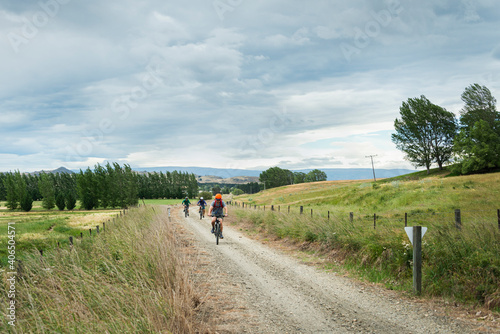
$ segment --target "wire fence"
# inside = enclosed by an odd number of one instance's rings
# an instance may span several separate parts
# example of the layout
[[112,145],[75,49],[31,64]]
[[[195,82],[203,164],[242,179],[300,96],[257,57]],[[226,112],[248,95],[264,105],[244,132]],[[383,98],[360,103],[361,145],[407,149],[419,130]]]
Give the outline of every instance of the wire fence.
[[[78,240],[82,240],[86,237],[92,238],[102,233],[106,232],[107,229],[109,229],[110,225],[115,223],[117,219],[126,215],[129,209],[123,209],[114,217],[101,224],[96,225],[93,227],[88,229],[88,234],[81,231],[79,236],[69,236],[68,239],[69,243],[69,247],[72,248]],[[37,248],[43,258],[44,249],[42,248]],[[60,240],[57,243],[57,249],[60,249],[62,246]]]
[[303,215],[315,219],[329,220],[333,223],[337,221],[348,221],[355,225],[366,227],[371,227],[375,229],[379,226],[392,227],[401,227],[431,224],[432,225],[454,224],[457,229],[461,229],[463,224],[467,224],[467,222],[474,222],[474,224],[497,224],[500,230],[500,209],[492,210],[469,210],[463,211],[459,209],[441,212],[430,209],[426,210],[414,210],[410,212],[398,213],[384,213],[340,212],[319,207],[315,208],[301,206],[281,205],[258,205],[237,201],[229,201],[229,205],[235,206],[244,209],[260,211],[267,211],[280,214]]

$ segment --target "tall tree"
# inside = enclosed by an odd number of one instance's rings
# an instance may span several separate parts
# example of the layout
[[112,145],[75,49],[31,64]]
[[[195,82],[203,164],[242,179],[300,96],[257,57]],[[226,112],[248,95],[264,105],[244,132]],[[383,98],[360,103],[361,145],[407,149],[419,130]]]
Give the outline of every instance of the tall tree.
[[29,191],[27,181],[28,179],[26,175],[22,174],[18,171],[14,173],[10,172],[2,175],[1,182],[5,192],[6,206],[11,210],[15,210],[20,206],[22,210],[26,211],[30,211],[32,207],[32,202],[33,202],[31,193]]
[[467,86],[461,96],[462,101],[464,102],[464,106],[461,111],[460,125],[463,127],[472,128],[476,122],[481,120],[486,121],[492,128],[499,119],[499,115],[496,109],[496,100],[492,95],[490,90],[486,86],[482,86],[476,83]]
[[496,100],[492,95],[489,89],[476,83],[466,88],[461,97],[464,105],[461,111],[460,126],[460,133],[455,137],[454,148],[457,158],[457,163],[454,171],[464,174],[489,168],[496,168],[500,167],[500,114],[496,109]]
[[306,178],[306,173],[302,172],[294,172],[294,184],[298,184],[306,182],[305,180]]
[[108,173],[108,170],[103,166],[98,163],[94,168],[94,174],[97,185],[98,191],[99,202],[98,206],[103,208],[107,208],[111,203],[111,196],[113,195],[112,190],[111,177]]
[[6,198],[7,202],[6,205],[8,209],[13,210],[17,209],[20,203],[20,192],[19,185],[16,179],[16,175],[10,172],[6,174],[5,173],[5,177],[3,181],[6,193]]
[[39,189],[41,194],[43,198],[42,203],[42,207],[49,210],[55,207],[55,184],[54,179],[51,174],[42,173],[40,174]]
[[5,201],[6,199],[6,189],[4,184],[6,181],[7,176],[6,175],[5,173],[0,173],[0,201]]
[[391,138],[398,148],[406,154],[406,158],[416,166],[425,166],[429,174],[432,163],[436,162],[441,170],[444,163],[449,162],[452,156],[453,140],[457,129],[456,120],[454,114],[445,110],[445,109],[432,103],[423,95],[419,98],[410,98],[400,106],[401,119],[396,119],[394,124],[396,133],[392,134]]
[[134,206],[138,204],[138,180],[137,175],[128,164],[125,164],[123,170],[124,177],[125,181],[124,189],[123,190],[125,194],[125,207]]
[[98,205],[98,188],[96,180],[92,171],[90,168],[87,168],[84,173],[81,169],[77,177],[77,185],[80,202],[82,207],[86,210],[91,210]]

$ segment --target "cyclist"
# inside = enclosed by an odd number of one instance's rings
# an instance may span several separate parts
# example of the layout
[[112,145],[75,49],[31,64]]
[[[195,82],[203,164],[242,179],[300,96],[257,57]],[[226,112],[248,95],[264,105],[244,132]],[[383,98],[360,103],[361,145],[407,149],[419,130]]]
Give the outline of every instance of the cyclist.
[[204,197],[200,197],[200,199],[197,203],[198,207],[199,205],[202,211],[202,217],[205,217],[205,208],[207,205],[206,201],[202,198]]
[[184,197],[186,198],[182,201],[182,205],[183,204],[186,211],[187,211],[187,215],[189,216],[189,206],[191,203],[188,198],[189,197]]
[[220,217],[220,225],[221,233],[220,238],[223,239],[222,230],[223,232],[223,217],[228,215],[228,211],[227,206],[225,203],[222,199],[222,195],[220,193],[215,196],[215,200],[211,203],[208,214],[212,216],[212,222],[211,220],[212,228],[211,233],[214,233],[214,227],[216,219],[216,217]]

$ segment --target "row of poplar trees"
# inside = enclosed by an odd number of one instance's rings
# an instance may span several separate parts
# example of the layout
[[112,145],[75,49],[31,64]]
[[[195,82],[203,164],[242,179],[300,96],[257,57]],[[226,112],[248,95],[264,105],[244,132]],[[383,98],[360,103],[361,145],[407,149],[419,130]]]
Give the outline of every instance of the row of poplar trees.
[[195,175],[191,173],[174,171],[170,172],[165,173],[161,172],[159,173],[155,172],[138,174],[139,192],[139,198],[147,198],[151,199],[162,198],[175,198],[179,199],[188,196],[189,198],[193,198],[197,196],[199,191],[198,182]]
[[76,174],[59,173],[55,174],[47,173],[42,173],[38,175],[26,174],[22,174],[18,171],[14,172],[0,173],[0,200],[4,200],[8,209],[14,210],[19,208],[25,211],[29,211],[32,209],[33,201],[43,200],[42,206],[47,209],[51,209],[56,206],[61,210],[67,209],[71,210],[75,208],[77,199]]
[[452,164],[451,169],[454,174],[466,174],[491,169],[500,168],[500,114],[496,109],[496,100],[487,87],[475,83],[465,88],[461,96],[464,105],[457,120],[454,114],[439,106],[432,103],[423,95],[419,98],[411,98],[404,102],[400,108],[401,118],[394,120],[395,132],[392,136],[392,140],[400,150],[404,152],[407,159],[417,167],[426,167],[428,174],[432,164],[436,163],[441,171],[445,164]]
[[6,207],[12,210],[21,209],[25,211],[30,211],[34,201],[42,200],[42,207],[49,210],[56,207],[60,210],[74,210],[78,199],[82,208],[89,210],[96,208],[124,208],[137,205],[139,198],[181,198],[187,195],[195,195],[198,191],[198,185],[193,174],[174,172],[165,174],[150,173],[140,174],[132,170],[129,165],[121,166],[117,163],[103,165],[97,164],[93,170],[89,168],[76,174],[58,173],[23,174],[19,172],[0,173],[0,200],[6,201]]

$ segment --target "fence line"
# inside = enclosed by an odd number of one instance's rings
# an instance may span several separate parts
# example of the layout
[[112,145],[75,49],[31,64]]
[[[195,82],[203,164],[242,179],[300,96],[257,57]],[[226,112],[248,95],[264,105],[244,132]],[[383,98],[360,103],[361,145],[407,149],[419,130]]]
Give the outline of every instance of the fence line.
[[[418,218],[413,220],[417,222],[422,219],[421,216],[430,216],[441,215],[443,220],[453,221],[457,229],[460,230],[464,221],[463,217],[463,213],[470,215],[472,213],[491,213],[491,217],[480,217],[479,219],[487,221],[496,220],[499,230],[500,228],[500,209],[496,209],[496,215],[493,216],[494,211],[480,210],[470,210],[463,212],[460,209],[455,209],[454,211],[446,212],[437,212],[433,211],[425,212],[405,212],[404,217],[392,216],[386,216],[375,213],[371,214],[358,214],[355,219],[354,212],[350,212],[348,218],[351,223],[358,221],[372,221],[374,230],[382,222],[387,221],[391,222],[404,223],[404,227],[408,227],[409,219],[414,218]],[[261,206],[253,205],[244,202],[234,201],[229,201],[228,204],[243,208],[254,210],[261,210],[266,211],[266,205]],[[287,210],[281,211],[281,206],[270,205],[271,212],[277,212],[283,214],[287,213],[290,214],[297,214],[291,211],[291,205],[288,205]],[[334,216],[332,211],[328,210],[326,213],[326,219],[330,220],[341,219],[343,217]],[[314,214],[313,208],[310,208],[310,218],[318,217],[325,219],[325,214],[318,213]],[[293,206],[299,209],[298,215],[305,215],[304,206]]]
[[[119,214],[117,213],[115,217],[114,216],[112,220],[110,219],[102,223],[102,230],[100,230],[100,225],[96,225],[95,229],[96,235],[100,234],[102,232],[103,234],[106,230],[106,223],[108,223],[108,229],[110,223],[115,223],[117,217],[124,217],[128,211],[128,209],[123,209],[123,212],[121,209]],[[74,245],[74,240],[73,236],[69,236],[69,243],[70,249],[72,249]],[[92,237],[92,233],[93,229],[89,227],[89,237]],[[40,253],[41,257],[43,257],[43,254],[44,250],[42,249],[37,249]],[[84,234],[83,232],[80,232],[80,240],[83,240]],[[58,251],[61,247],[60,242],[58,240],[57,245],[57,249]]]

